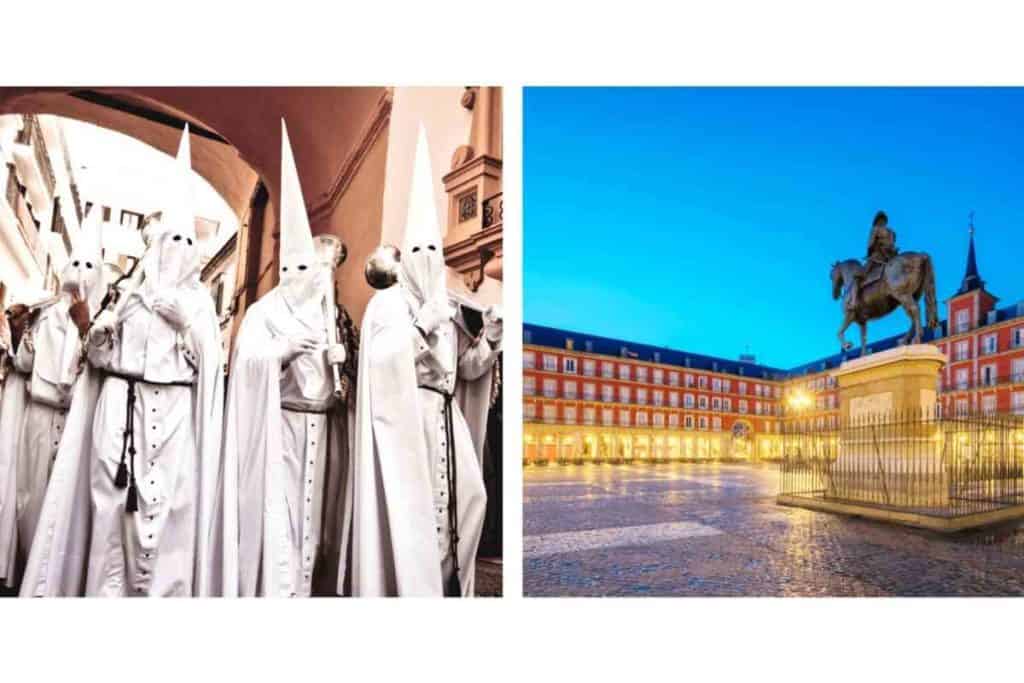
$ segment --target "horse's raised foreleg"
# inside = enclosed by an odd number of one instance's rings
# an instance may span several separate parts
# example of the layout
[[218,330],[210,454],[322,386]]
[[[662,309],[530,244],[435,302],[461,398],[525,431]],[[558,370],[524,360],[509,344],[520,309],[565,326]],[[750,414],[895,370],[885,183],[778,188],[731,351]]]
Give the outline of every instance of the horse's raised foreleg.
[[844,312],[844,316],[843,321],[838,331],[837,336],[840,342],[842,351],[848,351],[853,345],[845,339],[844,333],[853,321],[852,313],[848,312]]

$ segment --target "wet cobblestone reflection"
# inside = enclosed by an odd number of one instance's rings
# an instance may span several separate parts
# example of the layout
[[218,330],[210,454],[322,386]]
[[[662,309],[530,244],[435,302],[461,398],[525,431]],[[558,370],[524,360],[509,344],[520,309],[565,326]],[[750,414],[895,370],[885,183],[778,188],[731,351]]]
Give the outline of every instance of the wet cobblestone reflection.
[[889,526],[866,520],[778,506],[774,503],[779,481],[773,466],[672,464],[632,466],[603,465],[531,467],[524,474],[524,591],[527,596],[1010,596],[1024,595],[1024,523],[952,535]]

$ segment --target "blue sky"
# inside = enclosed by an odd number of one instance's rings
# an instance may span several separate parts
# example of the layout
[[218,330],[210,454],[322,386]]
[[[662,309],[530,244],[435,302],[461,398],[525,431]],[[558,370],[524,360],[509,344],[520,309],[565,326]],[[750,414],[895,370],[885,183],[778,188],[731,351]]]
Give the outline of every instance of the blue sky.
[[[1024,242],[1024,89],[527,88],[524,94],[524,321],[730,358],[749,350],[764,364],[787,368],[838,352],[839,305],[830,296],[829,267],[837,259],[864,256],[871,219],[878,208],[887,211],[901,251],[928,251],[934,259],[940,304],[958,288],[966,263],[968,212],[974,210],[979,271],[1002,306],[1024,298],[1020,264]],[[907,317],[900,311],[869,326],[869,341],[907,331]],[[856,326],[846,333],[856,343]]]

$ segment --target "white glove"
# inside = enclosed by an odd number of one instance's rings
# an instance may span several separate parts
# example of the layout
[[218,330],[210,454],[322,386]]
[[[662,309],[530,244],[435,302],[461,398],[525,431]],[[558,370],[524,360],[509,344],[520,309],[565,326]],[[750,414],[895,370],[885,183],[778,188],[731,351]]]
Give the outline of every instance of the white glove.
[[100,345],[107,342],[113,334],[116,326],[117,320],[116,315],[107,308],[98,315],[93,323],[90,333],[90,341],[95,345]]
[[320,343],[314,337],[310,336],[297,336],[289,338],[285,341],[285,346],[282,360],[287,363],[290,362],[300,354],[314,351]]
[[483,316],[484,335],[492,345],[496,345],[501,342],[503,334],[503,317],[501,309],[497,306],[491,305],[484,311]]
[[415,321],[416,327],[422,331],[424,335],[428,336],[434,332],[441,324],[448,320],[452,319],[455,314],[455,309],[446,301],[441,302],[435,301],[428,301],[420,308]]
[[326,352],[327,361],[329,365],[343,365],[347,357],[346,348],[341,344],[328,344]]
[[188,319],[184,311],[175,298],[158,297],[153,303],[154,310],[170,324],[176,330],[180,332],[185,330],[189,325]]

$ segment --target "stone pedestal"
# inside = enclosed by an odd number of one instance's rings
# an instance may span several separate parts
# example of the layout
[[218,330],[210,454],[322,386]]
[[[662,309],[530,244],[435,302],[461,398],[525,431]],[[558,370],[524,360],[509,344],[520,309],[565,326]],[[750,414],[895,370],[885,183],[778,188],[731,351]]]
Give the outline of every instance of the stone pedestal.
[[936,346],[923,344],[900,347],[843,363],[833,374],[839,386],[841,428],[838,457],[825,472],[826,494],[832,498],[900,507],[925,508],[941,507],[948,504],[948,474],[942,462],[935,408],[938,375],[946,360]]
[[947,359],[934,344],[918,344],[904,346],[845,362],[832,374],[839,386],[840,418],[843,424],[873,416],[922,410],[927,415],[932,415],[936,401],[937,379]]

